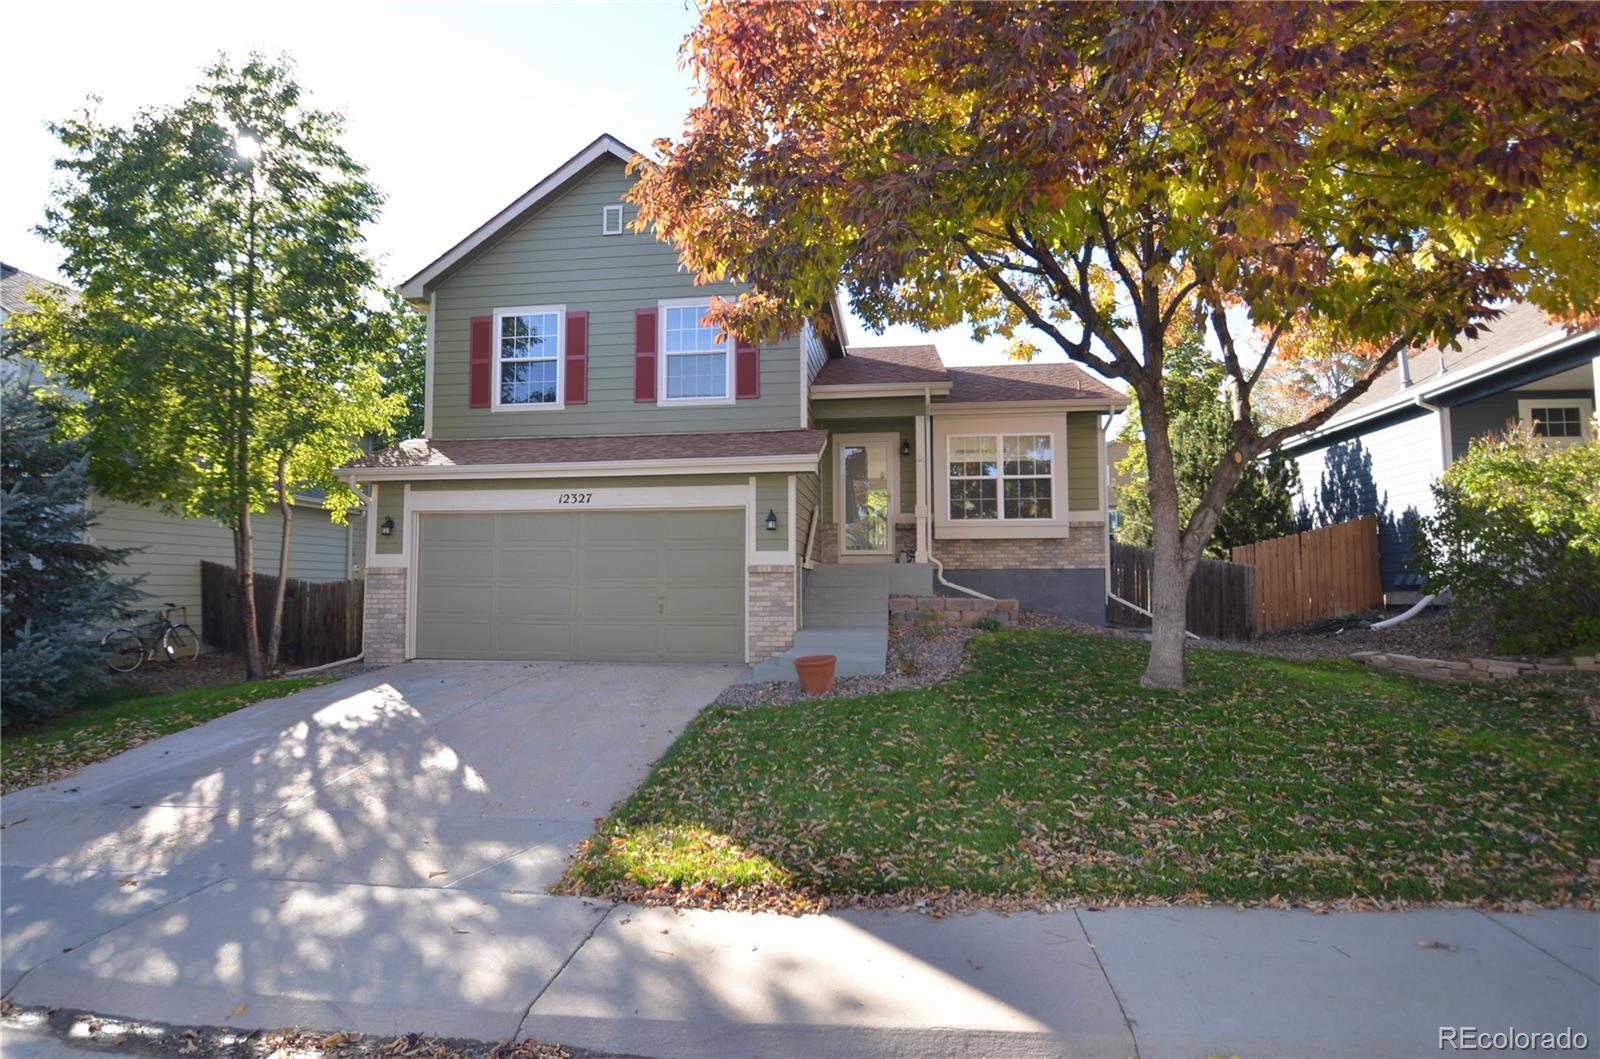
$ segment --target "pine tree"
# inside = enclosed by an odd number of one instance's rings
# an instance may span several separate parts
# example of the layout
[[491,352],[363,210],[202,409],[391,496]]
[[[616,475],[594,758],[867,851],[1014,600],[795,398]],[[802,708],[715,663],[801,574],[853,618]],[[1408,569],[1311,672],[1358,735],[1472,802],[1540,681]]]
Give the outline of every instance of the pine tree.
[[0,393],[0,719],[6,724],[49,716],[70,706],[79,688],[102,679],[107,670],[97,641],[100,629],[139,595],[132,581],[112,577],[109,569],[124,562],[130,550],[99,547],[85,539],[96,515],[88,506],[87,454],[79,440],[58,438],[56,410],[29,387],[22,372],[8,372]]
[[[1167,401],[1174,473],[1178,492],[1180,518],[1187,519],[1204,494],[1217,462],[1225,457],[1231,443],[1231,415],[1224,397],[1225,379],[1223,366],[1206,349],[1203,332],[1191,325],[1172,346],[1167,359]],[[1297,532],[1294,499],[1299,487],[1295,461],[1276,449],[1246,466],[1220,512],[1204,553],[1215,558],[1227,558],[1232,547]],[[1120,439],[1127,443],[1126,455],[1117,465],[1120,481],[1116,488],[1120,540],[1149,548],[1153,533],[1149,499],[1147,458],[1136,403],[1130,410]]]

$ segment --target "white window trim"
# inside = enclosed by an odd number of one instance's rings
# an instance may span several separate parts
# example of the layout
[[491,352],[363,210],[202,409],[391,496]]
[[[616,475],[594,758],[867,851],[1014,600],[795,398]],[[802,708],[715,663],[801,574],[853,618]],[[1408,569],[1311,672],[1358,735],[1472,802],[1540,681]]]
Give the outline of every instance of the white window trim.
[[[602,228],[601,235],[606,236],[623,235],[623,207],[619,204],[602,206]],[[615,229],[612,228],[612,221],[615,217]]]
[[[491,373],[491,412],[505,412],[559,411],[565,408],[565,368],[566,310],[564,305],[546,305],[497,308],[493,311]],[[557,316],[556,356],[556,400],[552,403],[502,403],[500,399],[501,361],[501,320],[506,317],[524,315],[553,314]]]
[[736,403],[736,343],[731,335],[725,335],[726,397],[712,397],[668,398],[667,393],[668,360],[673,356],[694,354],[669,354],[666,349],[667,309],[674,308],[705,306],[709,308],[711,297],[659,300],[657,307],[657,406],[685,407],[730,405]]
[[[1045,539],[1068,538],[1075,515],[1070,509],[1070,499],[1066,494],[1069,478],[1069,452],[1066,431],[1066,413],[1036,413],[1026,414],[970,416],[934,414],[932,424],[932,450],[945,453],[944,459],[936,459],[933,476],[934,489],[932,518],[934,539]],[[959,436],[1041,435],[1050,436],[1052,452],[1052,517],[1048,519],[950,519],[950,466],[951,438]],[[1075,517],[1081,522],[1086,516],[1080,511]]]
[[1557,398],[1526,397],[1518,399],[1518,418],[1520,423],[1532,427],[1531,409],[1535,407],[1544,408],[1561,408],[1570,407],[1578,409],[1581,426],[1581,438],[1543,438],[1548,443],[1563,446],[1568,446],[1593,440],[1593,430],[1594,402],[1588,399],[1567,397]]

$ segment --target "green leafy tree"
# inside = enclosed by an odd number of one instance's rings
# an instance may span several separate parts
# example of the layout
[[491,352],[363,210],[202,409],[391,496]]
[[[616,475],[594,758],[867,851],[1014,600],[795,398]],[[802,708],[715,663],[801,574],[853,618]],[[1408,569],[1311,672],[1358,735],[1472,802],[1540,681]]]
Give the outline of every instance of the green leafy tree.
[[[1347,408],[1409,346],[1450,343],[1494,320],[1498,300],[1523,299],[1568,318],[1600,309],[1600,158],[1592,148],[1600,117],[1600,8],[1592,4],[978,4],[758,4],[711,0],[684,49],[701,94],[678,141],[665,141],[631,193],[645,224],[676,244],[685,266],[708,279],[739,277],[750,291],[712,313],[729,331],[763,337],[797,327],[843,287],[868,325],[971,326],[1014,339],[1033,336],[1107,378],[1124,380],[1138,402],[1150,489],[1154,618],[1146,684],[1182,686],[1187,585],[1231,492],[1252,461]],[[1187,519],[1182,518],[1166,366],[1184,312],[1208,325],[1230,384],[1229,443]],[[1324,326],[1349,348],[1373,351],[1346,388],[1321,406],[1277,425],[1258,414],[1256,386],[1297,328]]]
[[1592,441],[1567,447],[1553,447],[1524,427],[1502,435],[1474,440],[1467,454],[1456,460],[1434,486],[1435,513],[1420,519],[1414,539],[1413,562],[1432,591],[1451,590],[1454,619],[1461,624],[1483,622],[1496,634],[1501,651],[1538,655],[1600,650],[1600,443]]
[[247,674],[265,673],[255,601],[252,516],[291,488],[313,483],[327,490],[336,515],[354,501],[346,487],[324,472],[349,456],[356,438],[387,431],[395,404],[366,401],[387,357],[394,327],[375,297],[375,273],[361,236],[382,202],[363,169],[341,146],[342,118],[309,106],[289,64],[252,56],[239,68],[219,60],[187,99],[174,106],[141,110],[125,128],[101,123],[91,111],[51,127],[66,151],[56,165],[63,175],[40,231],[65,250],[64,272],[80,289],[75,299],[45,297],[16,323],[36,339],[42,362],[62,381],[88,395],[80,417],[93,483],[105,495],[221,522],[233,531]]
[[[1196,325],[1178,337],[1166,356],[1166,391],[1180,520],[1187,520],[1201,501],[1217,463],[1225,457],[1230,446],[1229,415],[1224,367],[1205,349],[1204,332]],[[1299,476],[1294,460],[1276,450],[1246,466],[1218,516],[1205,554],[1226,560],[1234,546],[1294,533],[1298,529],[1294,511]],[[1149,496],[1148,461],[1140,431],[1137,407],[1132,407],[1119,437],[1126,445],[1126,456],[1118,462],[1117,507],[1121,520],[1118,537],[1127,542],[1149,548],[1154,536]]]
[[85,539],[96,514],[88,508],[88,457],[80,440],[59,437],[55,408],[31,388],[26,373],[8,371],[0,388],[0,699],[3,723],[42,718],[67,708],[78,690],[101,679],[107,669],[95,638],[107,623],[140,595],[133,582],[114,576],[114,567],[124,562],[130,551],[97,546]]
[[424,427],[426,356],[426,316],[414,308],[393,289],[386,290],[388,312],[396,328],[392,346],[393,358],[385,373],[383,389],[385,396],[398,395],[404,402],[404,413],[396,418],[388,432],[373,439],[380,445],[390,445],[403,440],[422,437]]

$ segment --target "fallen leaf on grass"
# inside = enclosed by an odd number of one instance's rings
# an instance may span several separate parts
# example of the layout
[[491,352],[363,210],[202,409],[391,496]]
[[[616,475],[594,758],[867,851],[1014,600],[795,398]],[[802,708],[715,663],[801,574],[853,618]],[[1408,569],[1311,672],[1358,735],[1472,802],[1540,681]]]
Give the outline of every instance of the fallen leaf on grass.
[[1418,948],[1427,949],[1441,950],[1453,952],[1458,951],[1459,945],[1432,940],[1418,940],[1416,944]]
[[231,1017],[237,1017],[243,1014],[247,1010],[248,1004],[245,1002],[240,1002],[231,1013]]

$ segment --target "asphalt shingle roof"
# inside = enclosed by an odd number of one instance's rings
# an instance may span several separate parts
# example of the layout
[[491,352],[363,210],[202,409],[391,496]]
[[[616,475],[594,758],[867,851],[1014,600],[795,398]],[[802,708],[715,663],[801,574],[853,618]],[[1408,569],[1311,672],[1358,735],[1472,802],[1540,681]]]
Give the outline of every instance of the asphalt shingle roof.
[[1110,401],[1126,405],[1125,395],[1073,364],[1058,362],[1045,362],[961,367],[948,369],[953,388],[943,404],[1006,402],[1091,400],[1097,402]]
[[949,377],[935,346],[928,344],[858,347],[848,347],[845,357],[828,360],[814,381],[814,385],[878,385],[900,383],[945,383]]
[[660,461],[749,457],[819,457],[828,437],[822,430],[789,430],[785,431],[727,432],[692,434],[639,434],[596,436],[503,438],[448,440],[412,439],[348,463],[344,467],[357,469],[420,468],[577,463],[646,460]]

